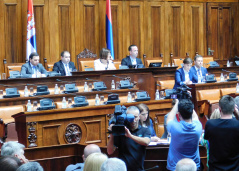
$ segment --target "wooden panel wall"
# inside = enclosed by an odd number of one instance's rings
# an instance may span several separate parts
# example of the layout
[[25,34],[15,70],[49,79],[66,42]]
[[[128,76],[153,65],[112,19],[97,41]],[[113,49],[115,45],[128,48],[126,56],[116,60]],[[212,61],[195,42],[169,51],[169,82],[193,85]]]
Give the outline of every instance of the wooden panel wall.
[[[164,57],[164,63],[170,62],[170,52],[175,56],[185,56],[186,52],[193,58],[195,51],[202,55],[207,55],[207,51],[208,47],[214,50],[215,59],[227,59],[239,54],[239,33],[238,0],[215,0],[212,2],[203,0],[181,1],[159,1],[155,0],[149,1],[144,0],[128,1],[121,1],[111,1],[114,42],[115,58],[120,60],[128,54],[128,46],[135,43],[139,49],[139,57],[145,54],[149,57],[157,57],[162,53]],[[98,54],[101,48],[106,47],[105,36],[105,1],[93,0],[33,0],[36,29],[37,49],[43,63],[43,58],[47,58],[49,62],[54,62],[59,60],[61,51],[66,50],[71,51],[72,61],[76,62],[76,55],[87,48]],[[2,0],[0,3],[0,61],[6,58],[8,62],[24,62],[26,57],[26,39],[27,7],[27,0]],[[0,74],[3,70],[3,66],[0,64]]]

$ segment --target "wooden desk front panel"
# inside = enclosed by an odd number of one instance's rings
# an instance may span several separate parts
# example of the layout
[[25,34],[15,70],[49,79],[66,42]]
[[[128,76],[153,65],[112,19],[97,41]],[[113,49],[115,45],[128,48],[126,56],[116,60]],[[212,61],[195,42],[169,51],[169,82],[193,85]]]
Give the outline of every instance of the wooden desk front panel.
[[[15,119],[19,142],[29,147],[30,144],[28,140],[28,137],[32,138],[29,132],[30,127],[31,129],[30,123],[35,122],[36,124],[32,126],[35,128],[34,134],[37,136],[35,144],[39,147],[42,146],[46,146],[68,144],[65,138],[66,128],[69,124],[75,124],[79,126],[81,130],[81,138],[79,144],[86,145],[90,143],[95,143],[101,146],[107,146],[107,136],[106,132],[108,127],[108,119],[107,114],[113,114],[115,105],[104,105],[102,106],[94,106],[77,108],[63,109],[48,110],[44,111],[30,112],[20,113],[13,116]],[[154,100],[142,102],[149,106],[150,112],[150,117],[153,118],[159,113],[166,113],[170,111],[171,107],[171,100]],[[132,103],[126,103],[124,104],[126,107],[139,104],[141,102],[136,102]]]

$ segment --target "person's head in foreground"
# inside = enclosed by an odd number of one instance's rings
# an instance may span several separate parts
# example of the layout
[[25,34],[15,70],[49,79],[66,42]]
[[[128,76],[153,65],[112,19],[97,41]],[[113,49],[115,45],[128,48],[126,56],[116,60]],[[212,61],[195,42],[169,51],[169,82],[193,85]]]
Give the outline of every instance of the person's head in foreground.
[[107,155],[100,153],[92,153],[94,154],[90,154],[87,158],[85,162],[84,169],[84,171],[100,171],[101,169],[101,167],[102,163],[108,159]]
[[195,162],[191,159],[187,158],[183,158],[185,159],[181,159],[180,162],[179,160],[176,166],[176,171],[197,171],[197,167]]
[[101,167],[101,171],[127,171],[126,164],[124,163],[125,162],[117,158],[110,158],[108,159],[103,163]]
[[11,141],[5,143],[4,144],[1,149],[1,156],[13,156],[18,158],[22,163],[26,163],[29,161],[25,158],[24,154],[24,150],[25,146],[24,145],[17,142]]
[[37,162],[30,162],[26,163],[20,166],[17,170],[18,171],[44,171],[41,165]]
[[20,160],[17,158],[13,156],[4,156],[0,157],[0,170],[3,171],[16,171],[21,165],[22,164]]

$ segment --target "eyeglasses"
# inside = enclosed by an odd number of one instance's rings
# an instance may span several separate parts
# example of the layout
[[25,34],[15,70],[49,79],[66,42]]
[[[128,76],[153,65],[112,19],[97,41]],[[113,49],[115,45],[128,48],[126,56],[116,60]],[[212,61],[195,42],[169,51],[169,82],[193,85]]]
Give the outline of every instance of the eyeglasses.
[[148,115],[148,113],[141,113],[140,115],[144,116]]

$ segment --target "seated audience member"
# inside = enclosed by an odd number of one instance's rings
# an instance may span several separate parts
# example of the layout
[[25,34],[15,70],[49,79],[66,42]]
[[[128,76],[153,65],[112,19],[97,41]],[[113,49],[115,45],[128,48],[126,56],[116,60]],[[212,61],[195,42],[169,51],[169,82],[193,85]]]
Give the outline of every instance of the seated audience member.
[[[84,162],[85,162],[86,159],[90,154],[95,153],[101,153],[101,151],[98,145],[94,144],[89,144],[91,145],[87,145],[84,149],[84,154],[82,156]],[[85,164],[83,163],[78,163],[74,165],[72,164],[68,166],[67,167],[65,171],[83,171],[84,165]]]
[[[119,158],[124,161],[127,167],[127,171],[140,171],[144,170],[144,161],[146,153],[146,147],[150,142],[150,136],[151,134],[149,129],[141,126],[140,124],[139,126],[139,116],[140,112],[138,108],[135,106],[130,106],[129,108],[128,106],[126,113],[129,114],[133,114],[135,118],[133,122],[128,125],[125,129],[125,135],[123,136],[115,136],[112,134],[110,134],[110,138],[107,145],[107,151],[109,155],[113,154],[114,150],[115,152],[116,147],[118,147],[118,158]],[[111,124],[107,130],[112,131],[112,128],[113,124]]]
[[197,171],[197,167],[195,162],[191,159],[187,158],[183,158],[185,159],[181,159],[180,162],[179,160],[176,166],[176,171]]
[[185,58],[183,61],[184,64],[183,67],[177,70],[176,69],[175,76],[175,82],[174,89],[178,89],[176,88],[184,84],[188,85],[193,83],[197,83],[197,79],[196,77],[190,70],[192,66],[192,59],[190,58]]
[[47,72],[41,63],[39,63],[39,56],[36,52],[32,52],[29,57],[29,62],[28,62],[23,65],[22,65],[21,69],[21,73],[22,77],[27,78],[45,77],[48,75]]
[[61,52],[61,59],[60,61],[55,63],[53,67],[53,71],[58,72],[56,73],[61,73],[61,76],[70,76],[72,75],[71,72],[76,70],[76,68],[73,62],[70,61],[70,53],[68,51],[65,51]]
[[209,141],[210,145],[209,152],[209,169],[212,170],[223,170],[238,171],[239,169],[239,150],[238,146],[239,142],[239,124],[238,120],[234,119],[233,120],[232,114],[236,108],[234,99],[230,96],[227,95],[222,97],[219,101],[219,109],[221,114],[221,118],[219,119],[211,119],[206,122],[204,138]]
[[21,162],[18,158],[11,156],[2,156],[4,157],[0,157],[0,170],[3,171],[15,171],[20,167],[22,163]]
[[103,48],[102,49],[100,52],[100,58],[94,61],[94,69],[97,70],[114,70],[116,69],[113,62],[111,58],[111,54],[109,49]]
[[17,170],[18,171],[44,171],[44,170],[41,165],[37,162],[29,162],[27,163],[26,163],[20,166]]
[[[199,142],[200,137],[202,133],[202,125],[198,119],[198,117],[195,111],[194,110],[194,106],[191,100],[189,99],[181,99],[179,102],[176,98],[176,102],[173,108],[169,114],[167,119],[167,123],[168,133],[171,134],[171,142],[169,148],[168,156],[167,161],[167,169],[170,170],[174,171],[176,167],[177,162],[182,159],[185,158],[189,158],[193,160],[196,164],[198,169],[200,168]],[[174,120],[177,112],[179,115],[180,122]]]
[[[190,72],[192,72],[193,76],[194,74],[196,79],[195,81],[196,83],[200,83],[204,81],[206,76],[207,72],[208,73],[206,68],[203,67],[203,57],[200,55],[196,55],[194,59],[194,64],[195,64],[192,68],[191,66]],[[203,79],[204,77],[204,80]]]
[[93,153],[89,155],[86,160],[85,163],[83,171],[100,171],[101,169],[101,165],[108,159],[107,155],[100,153]]
[[101,167],[101,171],[127,171],[127,169],[125,163],[121,160],[117,158],[110,158],[108,159],[103,163]]
[[161,139],[157,137],[153,126],[153,123],[149,116],[149,109],[147,105],[140,103],[142,104],[138,104],[136,107],[139,109],[140,113],[139,118],[140,116],[139,124],[144,127],[148,127],[151,133],[151,141],[156,142],[160,140]]
[[137,68],[138,63],[139,64],[143,64],[140,58],[137,58],[138,54],[138,47],[135,45],[130,45],[128,49],[130,55],[125,58],[122,59],[121,64],[121,65],[125,65],[129,67],[130,68]]
[[[161,138],[165,139],[165,137],[166,139],[168,135],[167,126],[167,118],[169,114],[169,113],[165,115],[164,118],[164,133]],[[175,100],[174,98],[172,101],[172,108],[174,106],[176,101]],[[175,119],[176,120],[177,120],[176,116]]]
[[22,163],[26,163],[29,161],[25,158],[24,154],[24,150],[25,146],[24,145],[13,141],[9,141],[9,142],[4,143],[2,147],[1,148],[1,156],[13,156],[18,158],[21,162]]

